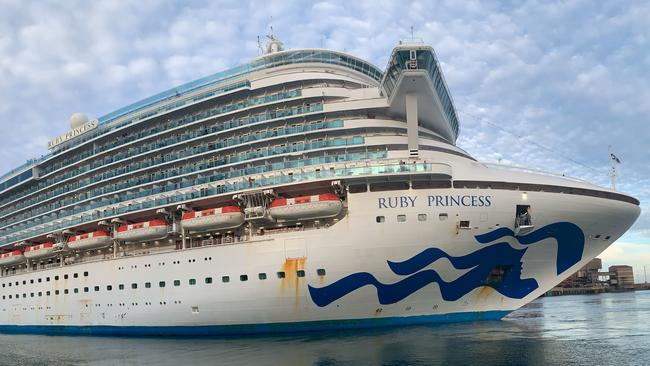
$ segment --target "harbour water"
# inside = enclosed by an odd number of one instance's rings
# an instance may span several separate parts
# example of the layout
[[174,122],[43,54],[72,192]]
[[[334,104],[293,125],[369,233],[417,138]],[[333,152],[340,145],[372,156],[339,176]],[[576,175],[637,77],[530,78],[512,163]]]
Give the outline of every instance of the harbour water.
[[515,312],[502,321],[497,321],[384,329],[259,337],[215,338],[130,338],[17,335],[0,335],[0,365],[268,365],[461,365],[465,364],[566,365],[650,365],[650,290],[629,293],[582,295],[542,298]]

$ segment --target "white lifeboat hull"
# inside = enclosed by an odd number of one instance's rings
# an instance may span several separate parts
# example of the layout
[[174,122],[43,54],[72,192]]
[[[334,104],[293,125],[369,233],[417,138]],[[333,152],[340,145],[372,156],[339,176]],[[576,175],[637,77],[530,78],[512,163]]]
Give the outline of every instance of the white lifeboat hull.
[[[286,200],[281,204],[276,206],[272,206],[269,210],[269,214],[274,218],[280,220],[302,220],[324,218],[330,218],[339,215],[343,207],[342,203],[339,199],[335,199],[330,195],[321,195],[319,200],[319,196],[312,196],[307,202],[307,197],[302,197],[294,200],[290,199]],[[328,198],[323,198],[325,196]]]
[[25,262],[25,258],[23,254],[22,253],[20,254],[11,254],[6,256],[0,257],[0,266],[11,266]]
[[231,229],[241,226],[244,222],[244,214],[240,212],[233,213],[218,214],[207,216],[196,217],[188,219],[182,220],[181,224],[184,229],[192,231],[218,230]]
[[89,250],[107,247],[112,244],[112,240],[108,233],[99,232],[93,232],[95,233],[84,234],[73,237],[68,241],[68,248],[75,250]]
[[168,234],[167,224],[162,224],[150,222],[146,222],[120,227],[114,234],[115,239],[129,242],[138,241],[143,241],[161,239],[165,238]]
[[27,251],[27,249],[24,253],[24,257],[31,260],[36,260],[43,259],[55,256],[57,253],[56,254],[55,249],[52,245],[48,247],[44,247]]

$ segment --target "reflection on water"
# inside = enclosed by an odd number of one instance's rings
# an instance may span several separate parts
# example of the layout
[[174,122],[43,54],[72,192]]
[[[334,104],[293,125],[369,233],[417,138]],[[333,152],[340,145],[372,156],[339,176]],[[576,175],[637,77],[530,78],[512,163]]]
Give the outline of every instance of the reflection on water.
[[369,330],[259,337],[217,338],[129,338],[0,335],[0,365],[18,364],[79,365],[277,365],[365,365],[500,364],[537,365],[549,364],[650,365],[650,291],[633,293],[567,296],[540,299],[515,312],[502,321],[497,321]]

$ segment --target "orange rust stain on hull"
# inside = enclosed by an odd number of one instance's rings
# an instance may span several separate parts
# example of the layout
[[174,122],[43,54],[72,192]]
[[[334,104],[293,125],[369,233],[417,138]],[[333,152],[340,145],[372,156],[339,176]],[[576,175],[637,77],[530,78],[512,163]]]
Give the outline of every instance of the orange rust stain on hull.
[[301,281],[305,278],[298,277],[297,272],[305,269],[305,265],[306,257],[302,257],[298,258],[287,258],[281,267],[281,271],[284,272],[285,276],[281,281],[281,290],[283,294],[293,288],[294,294],[294,305],[296,309],[299,305],[300,291],[300,287]]

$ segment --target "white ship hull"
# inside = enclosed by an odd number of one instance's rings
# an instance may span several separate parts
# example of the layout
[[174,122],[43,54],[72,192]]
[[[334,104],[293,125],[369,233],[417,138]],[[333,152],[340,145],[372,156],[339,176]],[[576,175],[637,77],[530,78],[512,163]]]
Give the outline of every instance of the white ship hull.
[[[2,331],[70,332],[106,334],[206,334],[244,333],[402,324],[500,318],[542,294],[600,253],[625,231],[639,213],[638,206],[610,199],[539,192],[528,193],[528,202],[535,207],[535,229],[527,239],[509,236],[477,239],[480,235],[513,229],[513,207],[522,200],[520,191],[441,189],[349,194],[348,214],[332,226],[315,230],[289,231],[254,237],[250,242],[210,246],[66,266],[3,278],[2,283],[35,283],[15,286],[16,299],[3,302],[0,322]],[[462,195],[488,197],[490,207],[436,206],[435,196]],[[485,279],[485,268],[491,269],[495,263],[510,265],[511,278],[489,286],[476,281]],[[458,229],[459,219],[470,221],[470,229]],[[396,215],[405,215],[406,221],[398,222]],[[384,216],[384,222],[378,224],[376,216]],[[279,279],[276,272],[285,272],[285,278]],[[50,296],[32,294],[50,291]],[[584,243],[574,240],[582,234]],[[391,267],[387,261],[403,264]],[[222,276],[229,276],[229,282],[222,282]],[[266,274],[266,279],[259,279],[260,272]],[[484,251],[496,247],[506,250]],[[302,269],[305,277],[297,276]]]

